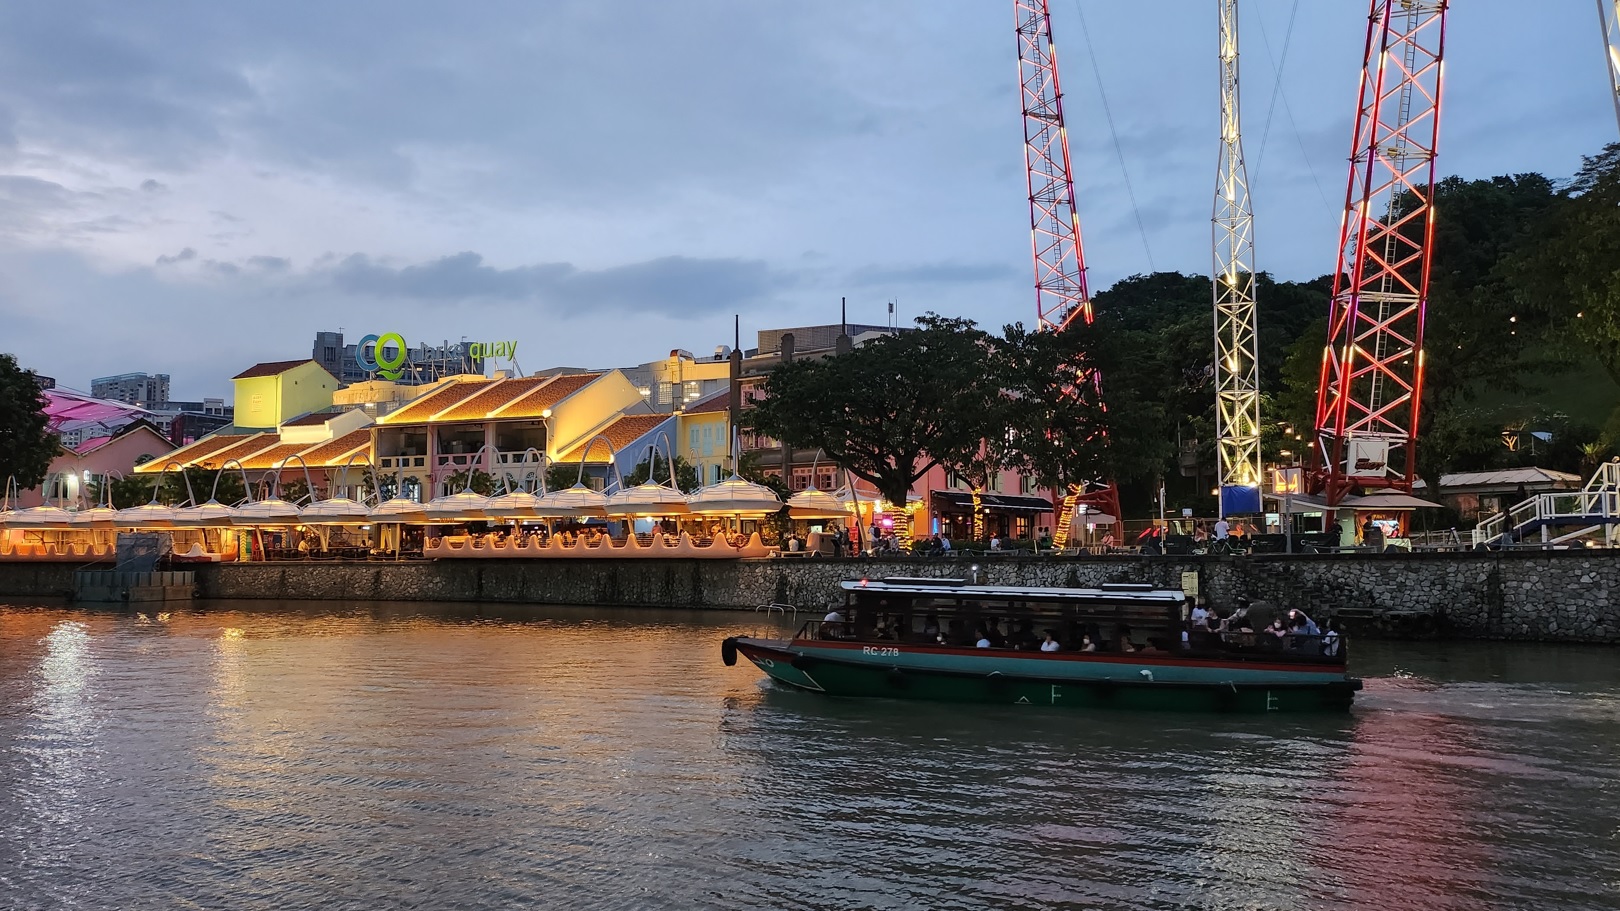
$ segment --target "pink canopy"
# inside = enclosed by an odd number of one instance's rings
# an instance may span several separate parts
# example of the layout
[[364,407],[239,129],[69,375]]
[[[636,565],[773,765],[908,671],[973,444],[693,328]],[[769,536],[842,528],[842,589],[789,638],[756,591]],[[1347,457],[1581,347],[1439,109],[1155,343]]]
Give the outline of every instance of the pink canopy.
[[113,430],[141,417],[149,417],[150,413],[144,409],[114,401],[97,399],[85,394],[63,389],[51,389],[44,392],[48,402],[45,410],[51,430],[57,433],[88,428],[97,425]]

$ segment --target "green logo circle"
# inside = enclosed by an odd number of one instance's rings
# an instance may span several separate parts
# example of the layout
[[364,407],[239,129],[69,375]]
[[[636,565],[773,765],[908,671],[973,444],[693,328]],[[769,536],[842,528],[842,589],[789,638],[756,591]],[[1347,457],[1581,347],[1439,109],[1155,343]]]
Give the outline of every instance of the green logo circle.
[[[394,331],[381,336],[376,343],[374,357],[381,375],[390,380],[398,379],[402,374],[401,368],[405,365],[407,358],[406,343],[401,334]],[[391,341],[396,347],[396,355],[390,359],[385,350]]]

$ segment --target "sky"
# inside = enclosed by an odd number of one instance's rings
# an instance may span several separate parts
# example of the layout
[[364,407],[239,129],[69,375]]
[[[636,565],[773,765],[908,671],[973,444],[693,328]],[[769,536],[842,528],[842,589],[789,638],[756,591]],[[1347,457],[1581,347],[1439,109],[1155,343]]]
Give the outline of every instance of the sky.
[[[834,322],[846,297],[851,321],[885,323],[891,299],[904,322],[929,309],[995,326],[1035,316],[1012,6],[1007,0],[665,0],[481,2],[84,3],[0,4],[0,348],[64,385],[87,390],[91,377],[126,372],[171,373],[174,399],[230,394],[229,377],[257,362],[308,357],[316,330],[402,334],[410,342],[518,340],[519,367],[636,365],[683,347],[701,356],[730,341],[736,314],[748,348],[757,329]],[[1207,274],[1218,130],[1215,0],[1051,0],[1091,288],[1159,269]],[[1281,279],[1309,279],[1332,268],[1367,17],[1365,0],[1243,0],[1241,32],[1245,148],[1254,193],[1258,265]],[[1439,172],[1473,178],[1532,171],[1565,178],[1617,134],[1592,0],[1538,0],[1534,16],[1513,0],[1456,0],[1450,12]]]

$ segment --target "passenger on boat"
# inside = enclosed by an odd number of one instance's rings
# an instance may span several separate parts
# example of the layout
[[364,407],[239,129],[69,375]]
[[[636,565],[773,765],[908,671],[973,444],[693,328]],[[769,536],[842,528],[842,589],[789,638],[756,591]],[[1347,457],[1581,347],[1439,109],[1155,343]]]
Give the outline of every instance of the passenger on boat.
[[1267,629],[1266,632],[1279,641],[1289,635],[1288,629],[1285,626],[1283,618],[1277,617]]
[[991,641],[988,637],[988,634],[981,632],[980,637],[976,643],[977,648],[987,649],[992,647],[991,645]]
[[844,634],[844,617],[835,606],[824,618],[820,631],[820,637],[829,639],[842,638]]
[[925,636],[932,638],[939,638],[941,631],[940,622],[937,615],[930,613],[926,618],[923,632]]
[[1097,646],[1090,633],[1082,636],[1082,643],[1079,650],[1083,652],[1097,652]]
[[1135,652],[1141,649],[1131,641],[1131,631],[1128,625],[1124,624],[1119,624],[1116,628],[1116,637],[1118,644],[1118,650],[1122,652]]
[[1208,630],[1209,626],[1209,612],[1202,602],[1195,604],[1190,613],[1190,617],[1192,628],[1199,629]]
[[1322,635],[1321,644],[1321,654],[1327,657],[1337,657],[1340,646],[1340,634],[1337,628],[1336,620],[1328,620],[1326,630]]
[[1298,609],[1291,609],[1289,613],[1290,625],[1296,627],[1303,627],[1304,635],[1317,636],[1321,635],[1320,629],[1308,616]]
[[1040,645],[1041,652],[1055,652],[1059,650],[1061,646],[1056,637],[1056,632],[1050,629],[1045,631],[1045,636]]

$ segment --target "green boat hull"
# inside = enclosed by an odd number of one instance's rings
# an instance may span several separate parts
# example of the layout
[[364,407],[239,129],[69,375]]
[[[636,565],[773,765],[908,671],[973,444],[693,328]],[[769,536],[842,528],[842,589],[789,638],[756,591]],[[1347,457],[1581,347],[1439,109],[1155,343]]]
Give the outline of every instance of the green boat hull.
[[789,649],[770,648],[756,643],[739,643],[733,647],[777,681],[789,686],[832,696],[913,699],[946,702],[1153,711],[1244,713],[1347,711],[1361,682],[1352,677],[1307,683],[1270,682],[1258,683],[1137,682],[1128,680],[1031,678],[992,672],[987,674],[913,667],[903,668],[799,654]]

